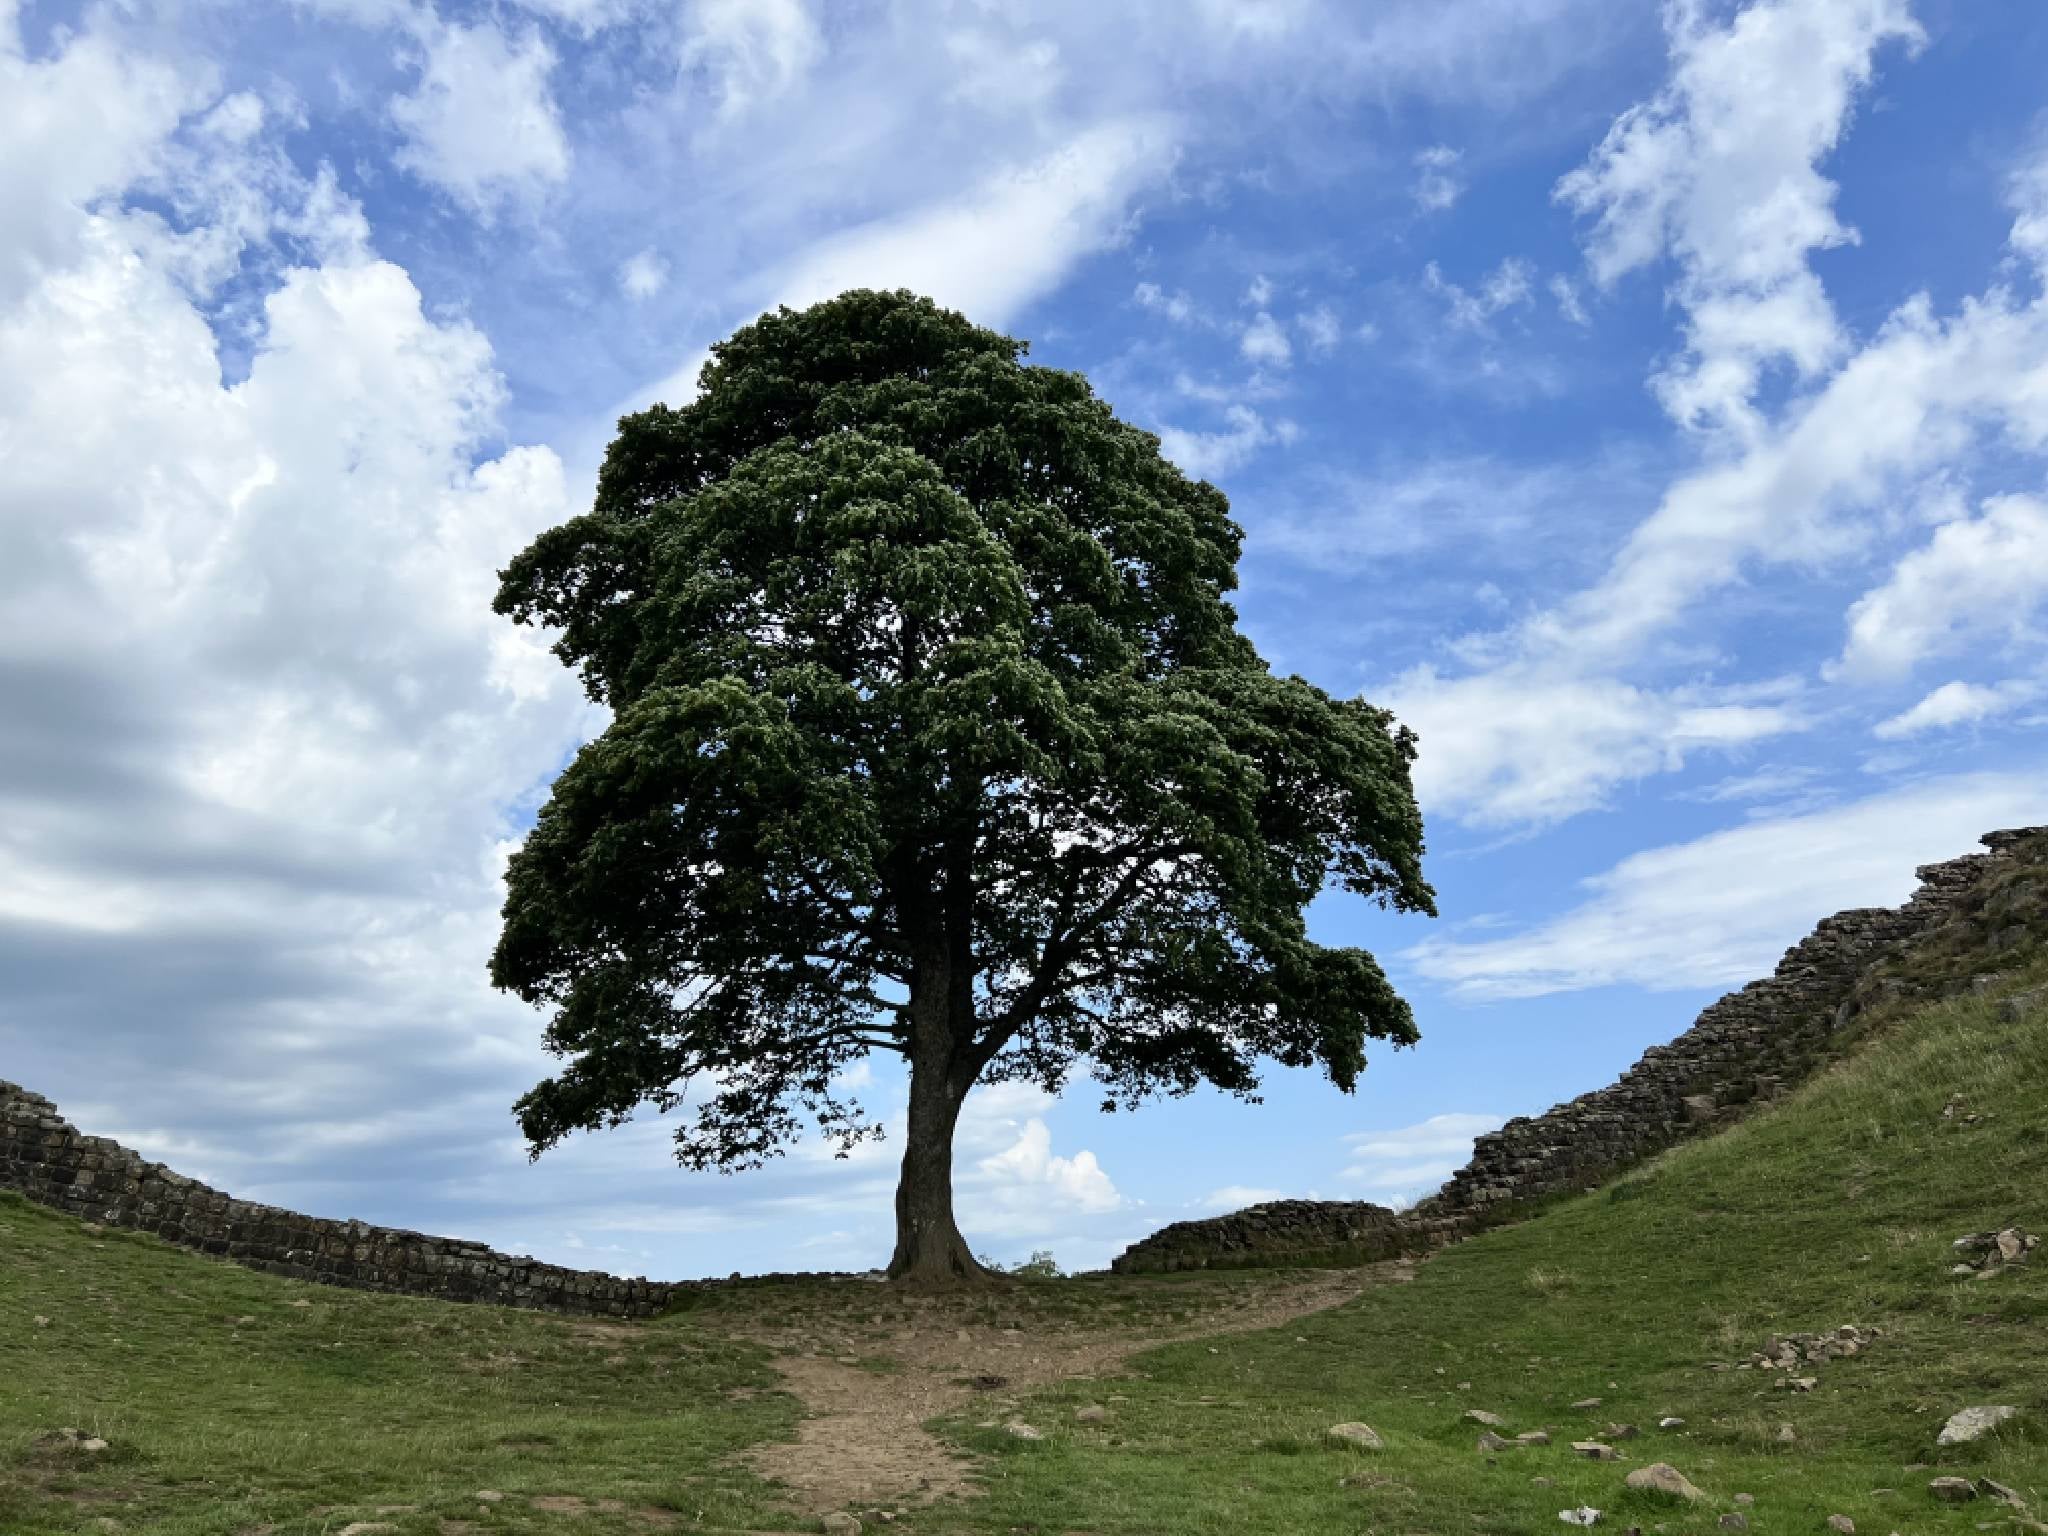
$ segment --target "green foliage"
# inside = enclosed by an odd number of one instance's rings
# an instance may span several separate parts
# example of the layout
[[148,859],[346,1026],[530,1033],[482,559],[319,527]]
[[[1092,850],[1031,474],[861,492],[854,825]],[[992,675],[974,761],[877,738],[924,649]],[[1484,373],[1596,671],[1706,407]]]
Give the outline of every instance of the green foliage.
[[564,771],[512,867],[493,980],[552,1012],[545,1041],[565,1064],[518,1106],[536,1153],[575,1129],[619,1124],[644,1103],[677,1109],[692,1078],[714,1085],[676,1135],[689,1166],[756,1165],[813,1119],[844,1148],[875,1129],[830,1086],[849,1061],[879,1048],[943,1077],[953,1102],[975,1081],[1024,1078],[1057,1089],[1084,1059],[1114,1105],[1209,1084],[1250,1095],[1261,1058],[1320,1068],[1349,1090],[1369,1037],[1412,1043],[1413,1019],[1369,953],[1311,942],[1302,911],[1327,881],[1398,910],[1432,910],[1409,771],[1415,742],[1386,712],[1271,672],[1237,630],[1229,602],[1241,537],[1221,493],[1167,464],[1154,437],[1117,420],[1078,374],[1023,365],[1023,345],[905,293],[854,292],[807,310],[769,314],[714,348],[696,400],[623,419],[590,512],[542,535],[504,571],[498,610],[560,631],[556,649],[614,720]]
[[1029,1280],[1053,1280],[1063,1278],[1065,1273],[1059,1266],[1050,1250],[1034,1250],[1030,1257],[1006,1267],[999,1261],[985,1255],[979,1256],[979,1261],[985,1269]]

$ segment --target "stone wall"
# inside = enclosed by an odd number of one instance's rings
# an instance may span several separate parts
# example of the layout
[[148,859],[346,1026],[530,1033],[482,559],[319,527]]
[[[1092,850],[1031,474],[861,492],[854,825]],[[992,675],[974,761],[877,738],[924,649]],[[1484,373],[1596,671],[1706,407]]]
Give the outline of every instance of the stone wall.
[[373,1290],[603,1316],[642,1317],[660,1312],[678,1286],[563,1268],[497,1252],[482,1245],[349,1221],[317,1218],[234,1198],[151,1162],[109,1139],[83,1135],[60,1116],[50,1100],[0,1080],[0,1188],[14,1189],[32,1200],[100,1225],[149,1232],[178,1245],[290,1278]]
[[1546,1199],[1593,1186],[1794,1086],[1830,1059],[1841,1030],[1872,1004],[1910,995],[1939,996],[1999,969],[2000,955],[2048,936],[2048,827],[1989,833],[1981,840],[1989,851],[1922,868],[1918,892],[1899,909],[1856,909],[1831,916],[1785,955],[1773,974],[1715,1002],[1678,1039],[1650,1050],[1618,1081],[1537,1116],[1515,1119],[1475,1143],[1473,1158],[1440,1192],[1398,1216],[1379,1207],[1315,1202],[1286,1202],[1163,1229],[1120,1255],[1112,1267],[1127,1272],[1302,1261],[1329,1251],[1331,1231],[1355,1227],[1360,1258],[1440,1245]]
[[1431,1244],[1413,1229],[1402,1214],[1372,1203],[1287,1200],[1256,1205],[1217,1218],[1180,1222],[1160,1229],[1121,1255],[1111,1267],[1125,1272],[1165,1272],[1189,1269],[1257,1266],[1282,1262],[1342,1265],[1373,1262],[1423,1250]]

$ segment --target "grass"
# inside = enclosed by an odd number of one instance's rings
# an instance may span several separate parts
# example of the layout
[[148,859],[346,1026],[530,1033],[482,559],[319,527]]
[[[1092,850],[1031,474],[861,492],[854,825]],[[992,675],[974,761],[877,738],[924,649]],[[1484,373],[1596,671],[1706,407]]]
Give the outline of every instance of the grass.
[[[642,1532],[659,1523],[749,1525],[767,1504],[758,1482],[721,1464],[739,1447],[791,1431],[797,1412],[760,1355],[677,1318],[629,1327],[299,1285],[197,1258],[141,1236],[82,1228],[77,1221],[0,1194],[0,1531],[19,1536],[120,1529],[174,1536],[222,1536],[268,1528],[282,1536],[339,1531],[355,1521],[384,1522],[400,1533],[440,1532],[443,1518],[494,1531]],[[35,1444],[56,1427],[76,1427],[110,1442],[99,1456]],[[526,1496],[569,1495],[621,1504],[622,1509],[535,1510]],[[485,1515],[474,1495],[481,1489],[515,1495]]]
[[[1720,1136],[1676,1150],[1616,1184],[1455,1248],[1424,1266],[1415,1282],[1275,1332],[1172,1347],[1142,1358],[1108,1424],[1077,1426],[1071,1409],[1104,1386],[1076,1383],[1026,1409],[1048,1438],[1028,1444],[961,1418],[947,1432],[992,1464],[989,1500],[930,1524],[932,1531],[1139,1532],[1518,1532],[1559,1529],[1558,1512],[1587,1503],[1606,1512],[1602,1525],[1706,1533],[1739,1507],[1755,1532],[1821,1532],[1834,1513],[1876,1533],[2011,1529],[2012,1509],[1983,1500],[1949,1509],[1927,1494],[1928,1479],[1945,1473],[1996,1478],[2048,1514],[2048,1251],[1984,1280],[1951,1278],[1953,1237],[2014,1222],[2048,1230],[2048,1009],[2009,1022],[1987,998],[1927,1008],[1883,1030],[1791,1099]],[[1803,1394],[1779,1385],[1783,1373],[1733,1368],[1774,1333],[1817,1332],[1847,1322],[1883,1330],[1869,1352],[1812,1369],[1820,1385]],[[2020,1426],[1976,1447],[1936,1451],[1935,1434],[1952,1411],[1983,1402],[2021,1406]],[[1690,1508],[1623,1488],[1627,1470],[1668,1460],[1713,1497]],[[1466,1408],[1497,1412],[1513,1432],[1546,1427],[1553,1445],[1481,1455]],[[1590,1463],[1568,1449],[1614,1422],[1640,1426],[1620,1463]],[[1347,1419],[1372,1423],[1388,1446],[1377,1454],[1325,1448],[1323,1430]],[[1959,1092],[1976,1122],[1942,1113]]]
[[[911,1511],[892,1528],[937,1536],[977,1533],[1503,1533],[1561,1529],[1558,1511],[1586,1503],[1605,1511],[1601,1528],[1710,1533],[1742,1492],[1753,1532],[1820,1533],[1834,1513],[1877,1535],[2011,1529],[2012,1510],[1985,1500],[1949,1509],[1925,1491],[1935,1474],[1990,1475],[2048,1513],[2048,1249],[1984,1281],[1950,1276],[1952,1238],[2013,1222],[2048,1232],[2048,1011],[2009,1021],[1990,997],[1928,1007],[1867,1036],[1848,1061],[1726,1134],[1678,1149],[1617,1183],[1446,1251],[1404,1284],[1267,1333],[1216,1337],[1147,1353],[1127,1380],[1070,1382],[1022,1404],[1046,1438],[1022,1442],[971,1412],[939,1427],[985,1467],[987,1497]],[[791,1529],[769,1489],[732,1459],[748,1445],[793,1435],[798,1414],[761,1352],[729,1338],[817,1310],[861,1369],[886,1375],[900,1297],[768,1284],[706,1294],[690,1312],[629,1327],[300,1286],[106,1232],[0,1195],[0,1531],[25,1536],[118,1529],[176,1536],[335,1536],[354,1521],[384,1521],[397,1535]],[[1020,1283],[972,1302],[1003,1326],[1080,1319],[1117,1327],[1183,1316],[1197,1288],[1187,1276],[1140,1282],[1093,1277]],[[1866,1354],[1816,1367],[1812,1392],[1788,1391],[1778,1373],[1735,1368],[1771,1334],[1823,1330],[1845,1322],[1883,1331]],[[1976,1447],[1937,1452],[1934,1434],[1955,1409],[1984,1402],[2020,1405],[2019,1425]],[[1689,1508],[1623,1489],[1625,1472],[1669,1460],[1711,1496]],[[1552,1445],[1482,1455],[1467,1407],[1552,1433]],[[1618,1464],[1577,1459],[1567,1445],[1617,1422],[1641,1426]],[[1387,1443],[1378,1454],[1329,1447],[1325,1429],[1349,1419],[1371,1423]],[[98,1457],[36,1444],[55,1427],[76,1426],[111,1442]],[[1083,1401],[1109,1405],[1105,1423],[1076,1423]],[[888,1317],[832,1316],[886,1302]],[[1250,1273],[1201,1284],[1259,1285]]]

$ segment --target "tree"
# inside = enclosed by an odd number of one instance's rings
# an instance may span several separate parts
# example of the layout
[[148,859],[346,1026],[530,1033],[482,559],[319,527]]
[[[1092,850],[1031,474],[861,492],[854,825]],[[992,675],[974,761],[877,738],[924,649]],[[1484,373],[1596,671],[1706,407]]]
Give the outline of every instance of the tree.
[[1027,1079],[1057,1090],[1084,1061],[1114,1107],[1208,1083],[1251,1097],[1261,1058],[1321,1069],[1348,1092],[1370,1037],[1413,1043],[1413,1017],[1368,952],[1311,942],[1302,913],[1327,880],[1396,910],[1433,911],[1410,772],[1415,740],[1383,710],[1268,671],[1226,603],[1242,538],[1222,494],[1164,461],[1156,438],[1118,420],[1078,374],[1022,364],[1023,345],[909,294],[856,291],[802,311],[778,310],[714,347],[693,403],[626,416],[606,457],[592,511],[543,534],[503,572],[497,611],[560,632],[555,648],[613,719],[565,768],[510,870],[494,983],[552,1011],[545,1044],[566,1063],[516,1106],[535,1156],[574,1130],[620,1125],[644,1104],[672,1112],[701,1090],[675,1141],[686,1167],[755,1167],[812,1122],[843,1151],[880,1130],[833,1085],[845,1067],[873,1050],[906,1058],[910,1091],[891,1275],[932,1281],[982,1274],[954,1221],[950,1146],[964,1097],[978,1081]]

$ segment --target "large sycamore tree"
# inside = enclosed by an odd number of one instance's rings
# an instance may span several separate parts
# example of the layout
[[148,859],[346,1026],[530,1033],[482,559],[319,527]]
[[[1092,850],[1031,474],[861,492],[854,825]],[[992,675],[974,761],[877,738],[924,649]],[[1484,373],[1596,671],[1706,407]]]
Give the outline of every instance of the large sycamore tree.
[[558,631],[557,651],[612,720],[563,772],[511,867],[493,981],[551,1012],[545,1043],[564,1065],[516,1106],[535,1155],[574,1130],[620,1125],[642,1105],[689,1110],[675,1141],[687,1167],[757,1166],[811,1124],[844,1148],[879,1131],[834,1083],[870,1051],[903,1057],[910,1082],[891,1275],[937,1282],[981,1273],[954,1220],[950,1152],[964,1097],[979,1082],[1025,1079],[1055,1091],[1082,1065],[1104,1086],[1106,1109],[1207,1083],[1250,1097],[1262,1059],[1318,1069],[1349,1091],[1370,1037],[1412,1043],[1413,1017],[1368,952],[1314,943],[1303,910],[1328,882],[1394,909],[1432,911],[1410,774],[1415,741],[1383,710],[1273,673],[1239,632],[1228,600],[1242,537],[1220,492],[1167,463],[1154,436],[1118,420],[1079,374],[1023,364],[1024,345],[907,293],[861,292],[763,317],[713,349],[694,402],[625,417],[605,459],[592,511],[543,534],[503,572],[498,611]]

